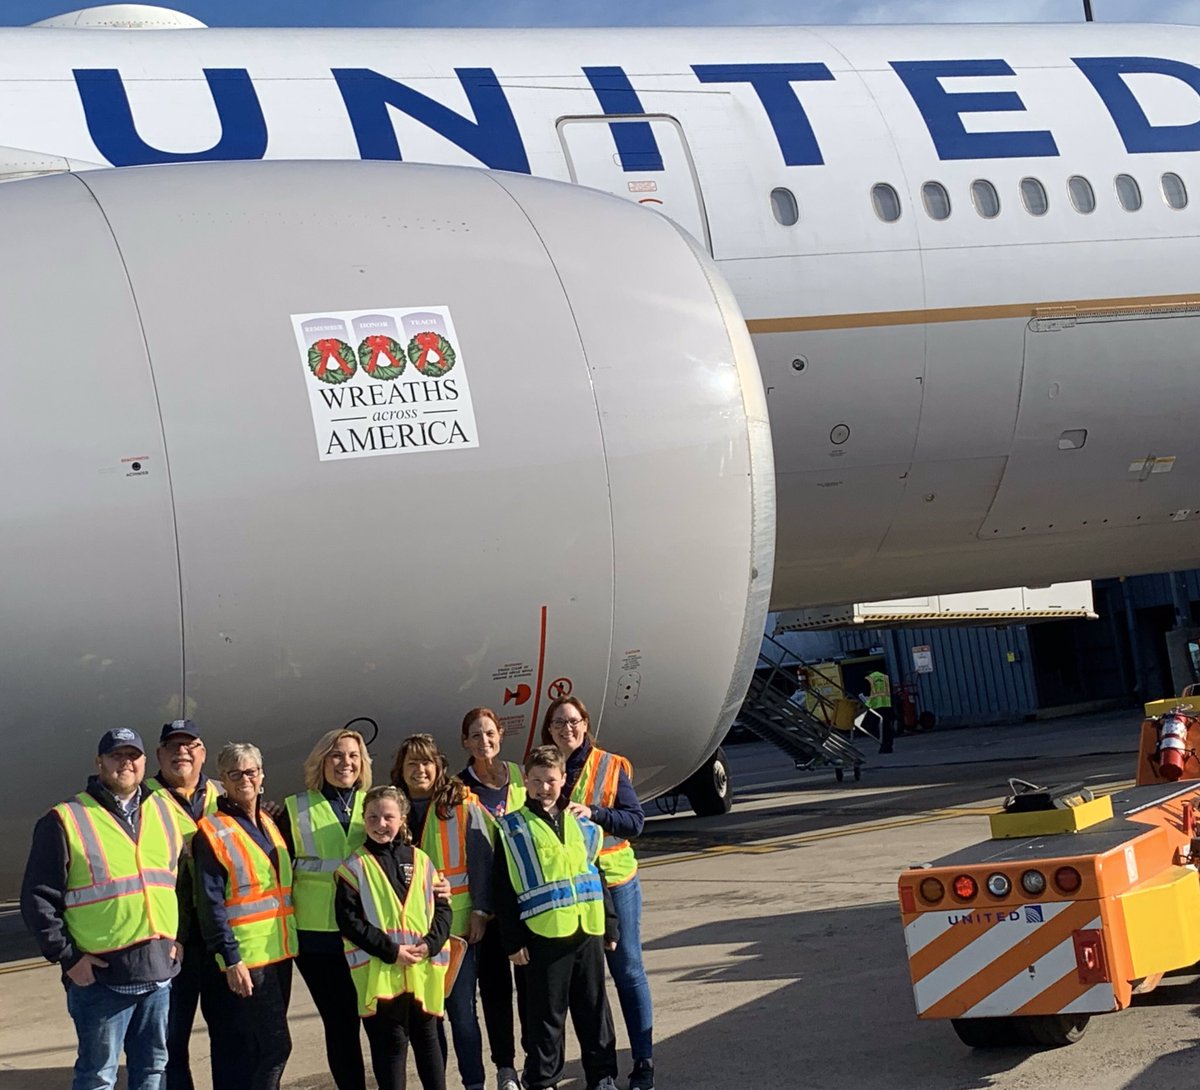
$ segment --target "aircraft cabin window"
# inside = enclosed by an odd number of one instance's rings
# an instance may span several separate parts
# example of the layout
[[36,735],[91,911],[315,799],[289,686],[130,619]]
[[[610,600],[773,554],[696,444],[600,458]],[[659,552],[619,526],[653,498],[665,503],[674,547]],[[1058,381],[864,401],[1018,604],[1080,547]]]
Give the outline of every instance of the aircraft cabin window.
[[1071,202],[1076,211],[1082,214],[1089,214],[1095,210],[1095,199],[1094,192],[1090,183],[1086,178],[1077,175],[1068,178],[1068,189]]
[[791,226],[797,223],[799,219],[799,210],[795,196],[789,189],[781,187],[773,189],[770,196],[772,210],[775,218],[780,225]]
[[872,189],[872,200],[875,212],[882,221],[889,223],[894,222],[900,218],[901,212],[900,200],[896,190],[891,185],[884,183],[878,183]]
[[933,220],[944,220],[948,218],[951,212],[950,197],[945,187],[940,183],[931,181],[925,183],[922,187],[922,198],[926,212]]
[[979,215],[984,218],[994,218],[1000,213],[1000,201],[998,193],[994,185],[989,181],[978,179],[971,183],[971,191],[972,201]]
[[1185,184],[1179,175],[1172,173],[1164,173],[1161,178],[1162,193],[1169,207],[1176,210],[1182,209],[1189,203]]
[[1142,205],[1142,197],[1139,186],[1135,178],[1127,174],[1120,174],[1115,177],[1115,189],[1122,208],[1130,212],[1139,210]]
[[1048,209],[1048,197],[1044,186],[1038,179],[1031,177],[1025,177],[1020,184],[1021,197],[1025,208],[1028,213],[1035,216],[1044,215]]

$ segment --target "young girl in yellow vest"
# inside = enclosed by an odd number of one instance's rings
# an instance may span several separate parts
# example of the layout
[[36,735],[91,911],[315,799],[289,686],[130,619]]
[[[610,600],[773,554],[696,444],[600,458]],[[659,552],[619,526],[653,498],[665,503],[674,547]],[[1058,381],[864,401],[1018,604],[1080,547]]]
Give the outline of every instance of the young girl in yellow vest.
[[[468,942],[445,1007],[451,1030],[459,1074],[466,1090],[483,1090],[485,1083],[480,1030],[476,1005],[477,945],[484,935],[491,908],[492,861],[494,853],[488,818],[473,795],[457,777],[449,776],[447,760],[430,734],[414,734],[401,743],[392,768],[392,782],[407,796],[412,808],[411,826],[414,841],[432,859],[434,867],[450,881],[452,914],[451,934]],[[444,1050],[444,1029],[440,1026]]]
[[423,1090],[445,1090],[445,1066],[437,1028],[444,1010],[444,988],[448,957],[444,949],[450,932],[451,908],[448,902],[434,897],[435,867],[427,854],[409,844],[407,798],[393,786],[380,786],[367,791],[362,812],[367,841],[335,871],[336,886],[334,907],[370,1048],[372,1067],[380,1090],[405,1090],[407,1050],[411,1044]]

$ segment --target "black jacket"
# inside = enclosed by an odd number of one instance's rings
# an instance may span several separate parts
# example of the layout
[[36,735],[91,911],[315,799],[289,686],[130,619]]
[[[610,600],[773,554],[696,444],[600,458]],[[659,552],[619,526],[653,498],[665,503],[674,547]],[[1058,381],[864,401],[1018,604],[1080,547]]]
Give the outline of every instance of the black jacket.
[[[562,940],[548,940],[534,934],[521,919],[517,896],[508,870],[507,847],[499,848],[495,853],[493,880],[493,896],[501,938],[506,954],[510,955],[529,945],[530,941],[541,942]],[[521,808],[531,819],[543,821],[550,825],[560,841],[564,841],[564,821],[577,819],[565,811],[546,812],[540,805],[530,800]],[[614,905],[604,876],[600,873],[605,915],[605,943],[619,942],[619,929]]]
[[[51,810],[35,826],[21,892],[20,903],[23,920],[38,942],[42,955],[50,962],[59,964],[64,974],[80,960],[84,952],[76,948],[67,929],[64,915],[69,859],[66,836],[60,818]],[[124,949],[102,954],[109,967],[95,969],[96,981],[109,984],[158,983],[172,978],[179,972],[179,963],[171,956],[174,937],[147,940]],[[136,835],[112,793],[100,784],[98,777],[92,775],[85,790],[110,812],[133,841]],[[153,792],[143,784],[139,789],[139,807],[143,807]]]
[[[389,964],[395,963],[399,946],[382,931],[367,922],[359,893],[343,880],[337,880],[335,895],[335,916],[341,934],[369,955]],[[408,893],[414,856],[412,847],[395,841],[382,846],[368,838],[364,846],[380,864],[401,903]],[[452,916],[450,901],[435,898],[434,916],[429,930],[423,938],[431,957],[439,953],[449,938]]]

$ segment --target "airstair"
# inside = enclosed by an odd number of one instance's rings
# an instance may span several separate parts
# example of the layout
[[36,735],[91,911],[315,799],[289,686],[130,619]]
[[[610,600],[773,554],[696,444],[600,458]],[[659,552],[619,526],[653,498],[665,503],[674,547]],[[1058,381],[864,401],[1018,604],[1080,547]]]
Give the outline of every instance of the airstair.
[[[774,745],[793,759],[796,769],[832,767],[837,781],[842,783],[847,768],[857,782],[866,756],[849,741],[857,729],[874,743],[876,737],[857,722],[848,730],[835,726],[838,701],[848,698],[837,684],[803,661],[783,666],[784,659],[792,657],[792,652],[768,635],[764,643],[774,646],[775,658],[760,651],[759,665],[739,715],[739,722],[758,737]],[[796,665],[803,667],[810,683],[803,685],[797,676]],[[811,684],[814,676],[820,680],[819,686]]]

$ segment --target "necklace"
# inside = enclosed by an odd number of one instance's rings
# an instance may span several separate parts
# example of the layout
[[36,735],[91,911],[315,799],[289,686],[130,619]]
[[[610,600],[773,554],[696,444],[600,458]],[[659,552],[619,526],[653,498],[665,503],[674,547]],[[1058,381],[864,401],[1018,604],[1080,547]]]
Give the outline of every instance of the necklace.
[[335,787],[336,797],[336,801],[343,814],[346,818],[351,818],[353,811],[353,804],[355,792],[354,788],[349,789],[348,795],[343,795],[342,790]]

